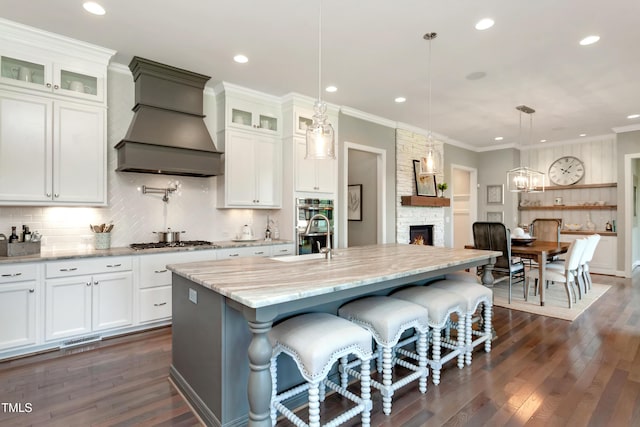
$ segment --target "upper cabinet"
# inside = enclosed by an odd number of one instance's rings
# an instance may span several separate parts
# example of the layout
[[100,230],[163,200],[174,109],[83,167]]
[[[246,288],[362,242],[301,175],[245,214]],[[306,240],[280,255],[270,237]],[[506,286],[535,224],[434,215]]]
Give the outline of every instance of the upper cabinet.
[[337,161],[325,160],[305,159],[306,153],[306,142],[304,138],[298,137],[294,137],[294,166],[295,190],[301,192],[336,193],[336,181],[337,175],[336,171]]
[[0,19],[0,154],[0,205],[106,205],[106,83],[107,67],[113,51]]
[[281,110],[279,99],[263,94],[226,83],[216,86],[217,123],[222,126],[217,133],[217,145],[224,153],[224,175],[218,177],[218,207],[231,208],[280,208],[282,196],[282,168]]

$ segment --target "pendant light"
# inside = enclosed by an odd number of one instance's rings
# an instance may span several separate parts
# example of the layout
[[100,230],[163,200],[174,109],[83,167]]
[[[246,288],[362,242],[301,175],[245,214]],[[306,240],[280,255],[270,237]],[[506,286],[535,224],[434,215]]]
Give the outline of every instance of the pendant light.
[[[523,166],[512,169],[507,172],[507,182],[509,191],[514,192],[532,193],[537,192],[544,192],[545,184],[545,177],[544,173]],[[519,128],[519,139],[521,143],[522,125],[522,113],[528,114],[530,119],[529,134],[529,142],[531,141],[533,117],[534,109],[524,105],[516,106],[516,110],[520,111]]]
[[429,175],[442,174],[443,169],[442,164],[442,156],[438,146],[434,140],[432,135],[431,120],[431,93],[432,89],[431,78],[431,41],[437,37],[437,33],[433,32],[424,34],[423,38],[429,42],[428,57],[428,95],[427,122],[428,130],[425,156],[420,159],[420,175]]
[[318,25],[318,99],[314,104],[314,111],[312,124],[306,128],[306,159],[335,159],[335,132],[328,120],[327,109],[327,105],[322,100],[321,78],[322,58],[322,0],[319,0],[320,3]]

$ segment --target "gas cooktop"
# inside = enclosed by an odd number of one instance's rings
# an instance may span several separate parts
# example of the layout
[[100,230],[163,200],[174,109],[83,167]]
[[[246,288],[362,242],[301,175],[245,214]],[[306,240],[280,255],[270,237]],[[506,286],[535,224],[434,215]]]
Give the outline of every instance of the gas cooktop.
[[212,242],[199,240],[193,241],[184,241],[167,243],[167,242],[140,243],[129,244],[131,249],[137,250],[152,249],[159,248],[184,247],[203,246],[208,245],[212,246],[214,244]]

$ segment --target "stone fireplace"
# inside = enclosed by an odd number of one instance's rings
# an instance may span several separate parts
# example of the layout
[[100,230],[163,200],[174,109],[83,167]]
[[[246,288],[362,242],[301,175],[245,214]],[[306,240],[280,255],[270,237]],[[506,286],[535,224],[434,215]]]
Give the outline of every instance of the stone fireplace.
[[409,234],[410,238],[409,243],[412,244],[425,245],[429,245],[433,246],[433,225],[409,225]]

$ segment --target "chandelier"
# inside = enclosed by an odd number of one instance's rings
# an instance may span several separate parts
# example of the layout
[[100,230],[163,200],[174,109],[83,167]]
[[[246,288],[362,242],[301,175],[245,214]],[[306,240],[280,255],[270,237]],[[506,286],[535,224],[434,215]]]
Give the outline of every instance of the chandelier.
[[[507,172],[507,183],[509,191],[514,192],[530,193],[539,192],[544,192],[545,184],[545,174],[525,166],[521,166],[516,168],[512,169]],[[520,105],[515,108],[520,111],[519,130],[519,139],[521,139],[522,127],[522,113],[528,114],[530,119],[529,132],[529,140],[531,139],[533,118],[532,114],[535,113],[535,110],[525,105]]]
[[428,57],[428,95],[427,118],[427,126],[428,128],[427,141],[425,149],[425,156],[420,159],[420,175],[430,175],[441,174],[443,170],[442,163],[442,156],[438,146],[434,140],[432,135],[431,122],[431,94],[432,90],[431,77],[431,41],[437,37],[437,33],[433,32],[424,34],[423,38],[429,42]]
[[318,0],[320,1],[318,24],[318,98],[314,105],[314,111],[312,123],[306,130],[306,159],[335,159],[335,132],[328,120],[327,109],[327,105],[322,100],[321,78],[322,28],[322,0]]

